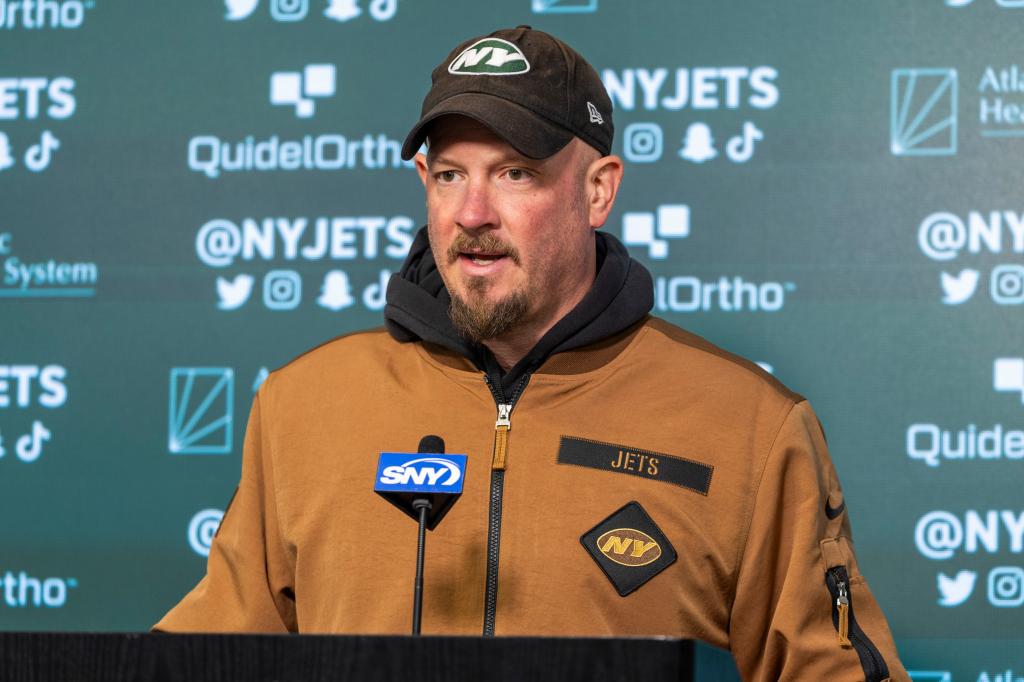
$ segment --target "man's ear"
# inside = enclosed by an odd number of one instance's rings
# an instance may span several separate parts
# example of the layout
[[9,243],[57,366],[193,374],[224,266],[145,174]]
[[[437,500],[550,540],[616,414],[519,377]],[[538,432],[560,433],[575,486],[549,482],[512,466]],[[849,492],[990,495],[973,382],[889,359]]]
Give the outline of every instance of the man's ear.
[[586,179],[587,202],[589,213],[589,220],[591,228],[598,228],[604,225],[613,207],[622,178],[624,169],[622,159],[615,155],[608,155],[598,159],[592,162],[587,170]]
[[425,188],[426,186],[428,173],[426,156],[421,153],[417,153],[414,158],[416,169]]

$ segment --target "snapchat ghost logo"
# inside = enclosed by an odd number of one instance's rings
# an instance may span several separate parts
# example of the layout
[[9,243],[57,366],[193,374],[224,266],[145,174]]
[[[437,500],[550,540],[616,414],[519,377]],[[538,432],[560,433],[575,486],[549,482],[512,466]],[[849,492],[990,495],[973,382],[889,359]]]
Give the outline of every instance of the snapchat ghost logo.
[[327,273],[323,281],[321,292],[317,302],[320,306],[336,312],[351,306],[354,302],[347,274],[341,270],[332,270]]
[[357,0],[329,0],[329,4],[323,15],[329,18],[341,22],[345,22],[357,17],[362,13]]
[[683,149],[678,153],[682,158],[699,164],[714,158],[719,154],[713,146],[714,142],[711,130],[707,124],[697,121],[689,126],[685,136]]

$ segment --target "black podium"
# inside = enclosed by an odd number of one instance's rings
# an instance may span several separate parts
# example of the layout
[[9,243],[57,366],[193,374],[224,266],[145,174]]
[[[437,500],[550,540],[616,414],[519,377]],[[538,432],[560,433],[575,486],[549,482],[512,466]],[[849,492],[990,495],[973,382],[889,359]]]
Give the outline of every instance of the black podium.
[[291,681],[317,682],[351,680],[361,682],[463,681],[610,682],[671,680],[681,682],[697,679],[694,674],[695,642],[666,638],[519,638],[359,636],[217,635],[0,633],[0,680],[23,682],[107,682]]

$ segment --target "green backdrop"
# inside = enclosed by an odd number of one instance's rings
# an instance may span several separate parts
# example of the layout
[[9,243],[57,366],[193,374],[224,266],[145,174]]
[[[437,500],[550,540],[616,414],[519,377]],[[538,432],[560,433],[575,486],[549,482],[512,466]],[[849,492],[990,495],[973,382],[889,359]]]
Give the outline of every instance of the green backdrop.
[[1019,0],[811,1],[754,3],[731,0],[516,0],[498,4],[453,0],[250,0],[173,2],[98,0],[0,1],[0,574],[0,628],[8,630],[144,630],[203,575],[203,549],[237,480],[247,408],[264,371],[335,335],[381,323],[382,285],[399,264],[425,212],[419,182],[397,147],[416,117],[433,67],[461,39],[525,22],[572,43],[599,71],[615,103],[616,151],[627,161],[624,187],[606,228],[656,275],[657,314],[767,366],[787,385],[809,397],[824,423],[851,509],[860,560],[916,679],[992,680],[1024,675],[1024,227],[1020,163],[1024,145],[1024,66],[1018,48],[1024,8]]

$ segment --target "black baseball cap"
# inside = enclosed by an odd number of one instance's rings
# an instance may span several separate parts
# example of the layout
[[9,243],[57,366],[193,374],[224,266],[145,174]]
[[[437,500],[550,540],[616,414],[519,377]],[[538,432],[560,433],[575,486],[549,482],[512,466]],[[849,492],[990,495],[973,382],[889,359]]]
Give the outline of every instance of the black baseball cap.
[[613,137],[612,104],[597,72],[581,55],[557,38],[526,25],[466,40],[454,49],[432,72],[432,87],[424,100],[420,119],[405,138],[401,158],[408,160],[416,154],[426,137],[429,123],[446,114],[458,114],[472,118],[487,126],[525,156],[536,159],[546,158],[562,149],[575,135],[605,155],[610,153]]

